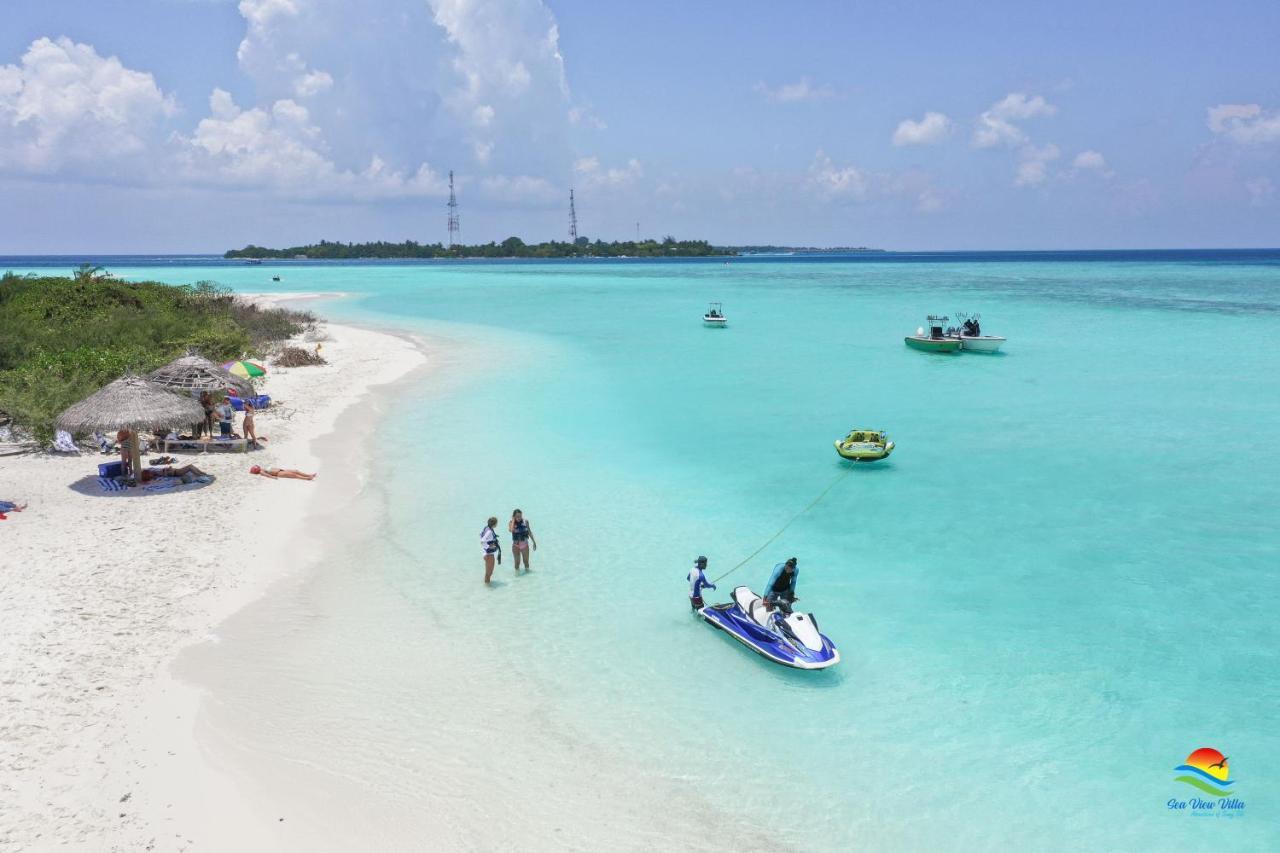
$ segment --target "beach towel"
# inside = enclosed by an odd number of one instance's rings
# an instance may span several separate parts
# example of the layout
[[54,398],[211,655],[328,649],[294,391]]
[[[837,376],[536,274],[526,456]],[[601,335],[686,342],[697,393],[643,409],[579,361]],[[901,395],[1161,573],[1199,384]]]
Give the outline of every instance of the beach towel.
[[121,480],[113,478],[101,476],[97,478],[99,484],[103,491],[122,491],[128,489],[128,485]]
[[151,492],[158,492],[174,488],[181,483],[181,479],[174,477],[162,477],[155,480],[150,484],[144,487],[144,490]]
[[79,449],[74,442],[70,433],[63,430],[57,430],[53,444],[52,449],[57,452],[79,454]]

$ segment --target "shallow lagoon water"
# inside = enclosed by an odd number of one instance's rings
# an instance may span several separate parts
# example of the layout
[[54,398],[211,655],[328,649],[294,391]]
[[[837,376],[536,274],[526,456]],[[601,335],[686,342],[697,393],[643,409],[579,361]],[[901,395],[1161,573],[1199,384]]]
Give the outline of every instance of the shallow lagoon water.
[[[323,750],[312,735],[271,726],[275,743],[412,799],[415,783],[397,776],[400,757],[437,733],[411,710],[431,704],[430,649],[360,667],[372,648],[394,649],[408,631],[449,635],[449,667],[469,667],[487,688],[482,720],[449,723],[457,738],[477,737],[535,693],[537,712],[582,741],[760,823],[804,849],[1264,848],[1277,827],[1280,705],[1276,510],[1280,494],[1280,349],[1280,254],[1101,259],[976,257],[883,261],[138,267],[116,272],[180,282],[210,277],[242,290],[342,291],[356,296],[323,309],[336,318],[418,330],[453,342],[461,353],[446,375],[394,400],[369,498],[386,510],[357,564],[349,556],[317,570],[331,590],[277,640],[254,639],[315,675],[306,706],[379,721],[347,730],[347,748]],[[760,586],[776,560],[800,557],[800,596],[841,650],[843,662],[829,673],[794,673],[766,663],[689,616],[683,577],[694,555],[708,554],[714,578],[753,551],[834,481],[831,492],[758,557],[720,583],[719,601],[738,583]],[[532,575],[481,589],[478,533],[490,513],[505,521],[517,505],[531,517],[540,545]],[[1197,792],[1175,782],[1173,768],[1200,745],[1228,754],[1244,815],[1195,816],[1167,809]],[[1009,337],[1004,355],[933,356],[902,346],[927,312],[981,311],[985,330]],[[836,456],[830,442],[853,426],[887,429],[899,447],[888,462],[853,467]],[[729,329],[703,329],[698,318],[709,301],[724,301]],[[268,719],[286,709],[244,691],[241,712]],[[365,598],[380,602],[355,626],[341,617]],[[513,707],[503,707],[501,684],[510,677]]]

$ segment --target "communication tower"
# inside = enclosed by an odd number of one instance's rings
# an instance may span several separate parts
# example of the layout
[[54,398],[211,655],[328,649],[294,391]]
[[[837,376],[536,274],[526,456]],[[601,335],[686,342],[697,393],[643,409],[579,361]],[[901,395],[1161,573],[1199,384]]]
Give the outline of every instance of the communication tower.
[[569,221],[569,237],[571,243],[576,243],[578,237],[576,213],[574,198],[574,191],[571,187],[570,194]]
[[450,169],[449,176],[449,200],[447,205],[448,211],[448,246],[451,250],[456,243],[460,244],[460,226],[458,212],[458,204],[454,188],[454,173]]

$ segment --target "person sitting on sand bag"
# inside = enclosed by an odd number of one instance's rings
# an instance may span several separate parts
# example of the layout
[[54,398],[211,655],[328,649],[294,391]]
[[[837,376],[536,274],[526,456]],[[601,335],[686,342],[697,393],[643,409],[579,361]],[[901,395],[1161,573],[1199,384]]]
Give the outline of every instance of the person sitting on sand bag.
[[289,479],[312,480],[316,478],[317,474],[313,473],[308,474],[295,469],[270,468],[266,469],[254,464],[250,469],[251,474],[258,475],[274,479]]

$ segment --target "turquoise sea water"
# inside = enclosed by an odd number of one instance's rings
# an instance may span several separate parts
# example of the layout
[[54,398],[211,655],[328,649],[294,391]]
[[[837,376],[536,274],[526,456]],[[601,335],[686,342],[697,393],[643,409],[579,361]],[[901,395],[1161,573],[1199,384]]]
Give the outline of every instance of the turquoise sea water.
[[[333,582],[357,572],[360,588],[400,616],[343,628],[341,595],[310,602],[325,619],[274,639],[284,660],[320,644],[342,694],[309,693],[292,714],[329,701],[372,719],[360,762],[368,776],[395,777],[396,756],[432,729],[411,714],[435,688],[419,675],[435,654],[468,661],[480,683],[500,685],[507,676],[536,687],[544,713],[585,741],[625,754],[735,814],[748,815],[803,849],[1265,849],[1280,827],[1280,590],[1276,516],[1280,497],[1280,252],[1244,256],[983,256],[807,262],[623,263],[121,267],[116,273],[183,283],[209,277],[242,290],[344,291],[356,296],[323,309],[335,318],[417,330],[452,341],[460,354],[444,378],[398,396],[381,434],[377,498],[386,513],[361,546],[361,561],[328,567]],[[766,663],[689,616],[684,576],[694,555],[708,554],[713,578],[748,555],[839,477],[834,489],[761,555],[720,583],[719,601],[739,582],[760,587],[776,560],[800,558],[799,593],[844,657],[834,671],[798,674]],[[540,545],[532,575],[483,590],[477,537],[488,514],[506,520],[517,505],[531,518]],[[1004,355],[931,356],[902,345],[929,312],[981,311],[985,331],[1009,337]],[[1227,754],[1243,814],[1189,814],[1166,806],[1199,793],[1174,781],[1174,768],[1201,745]],[[830,443],[853,426],[887,429],[899,447],[888,462],[847,469]],[[450,649],[416,650],[362,667],[368,648],[395,648],[411,618],[446,629]],[[704,330],[699,317],[709,301],[723,301],[730,328]]]

